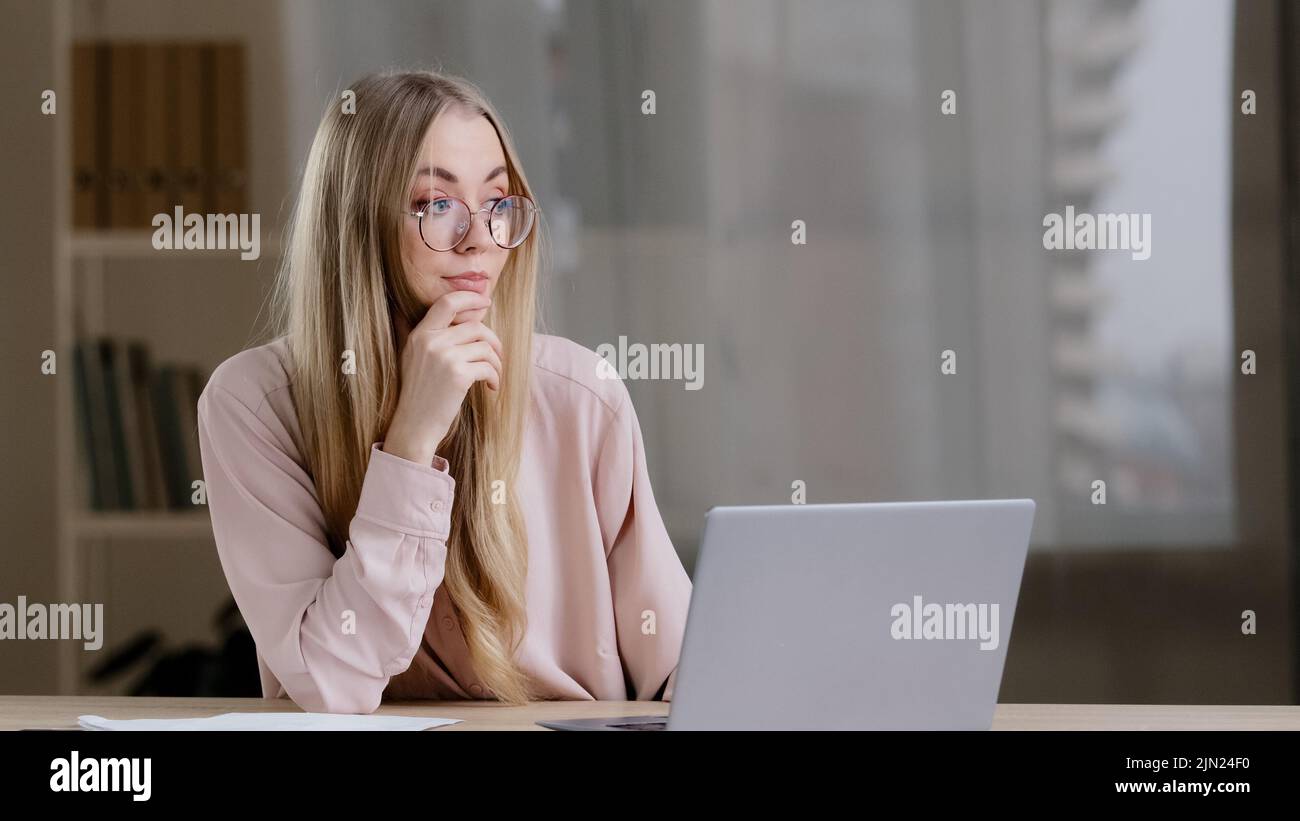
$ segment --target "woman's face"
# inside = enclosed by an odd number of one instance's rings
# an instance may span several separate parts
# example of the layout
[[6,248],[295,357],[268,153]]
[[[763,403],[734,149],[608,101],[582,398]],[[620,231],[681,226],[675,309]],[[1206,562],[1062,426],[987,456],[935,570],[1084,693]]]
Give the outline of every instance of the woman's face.
[[[408,183],[406,211],[418,212],[440,197],[460,197],[474,212],[507,195],[509,183],[504,152],[494,127],[485,116],[457,107],[447,108],[433,120],[423,140],[414,177]],[[412,215],[403,219],[402,250],[408,282],[426,307],[453,290],[473,290],[491,296],[510,252],[494,242],[487,227],[488,211],[474,215],[470,229],[458,245],[448,251],[432,251],[420,237],[420,220]],[[487,308],[459,311],[452,324],[484,319]],[[424,218],[429,221],[433,208]]]

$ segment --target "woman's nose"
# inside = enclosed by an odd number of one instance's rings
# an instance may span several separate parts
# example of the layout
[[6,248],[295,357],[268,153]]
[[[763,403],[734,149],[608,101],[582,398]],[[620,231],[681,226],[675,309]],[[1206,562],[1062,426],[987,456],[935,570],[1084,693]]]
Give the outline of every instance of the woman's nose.
[[485,208],[470,216],[470,227],[461,243],[462,250],[472,250],[482,247],[491,247],[494,243],[491,235],[490,222],[491,211]]

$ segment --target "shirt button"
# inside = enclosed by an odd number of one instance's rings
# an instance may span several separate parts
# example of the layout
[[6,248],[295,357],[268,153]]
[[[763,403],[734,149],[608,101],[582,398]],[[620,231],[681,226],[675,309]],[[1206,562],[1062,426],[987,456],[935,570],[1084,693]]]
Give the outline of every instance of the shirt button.
[[482,695],[484,689],[478,684],[473,684],[470,688],[471,692],[475,695]]
[[443,617],[442,622],[443,628],[449,631],[453,630],[454,626],[454,623],[450,617]]
[[420,606],[425,607],[431,606],[433,598],[432,596],[426,595],[420,599]]
[[443,508],[443,502],[440,500],[435,500],[430,505],[431,509],[435,512],[441,512]]

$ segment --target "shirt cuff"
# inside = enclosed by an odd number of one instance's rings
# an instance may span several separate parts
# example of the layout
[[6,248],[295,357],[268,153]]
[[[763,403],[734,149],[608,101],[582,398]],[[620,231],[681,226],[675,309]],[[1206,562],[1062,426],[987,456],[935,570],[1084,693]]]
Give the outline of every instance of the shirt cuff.
[[450,531],[450,517],[456,482],[449,472],[449,464],[445,458],[435,455],[431,465],[422,465],[382,450],[382,442],[373,443],[355,515],[409,534],[446,540]]

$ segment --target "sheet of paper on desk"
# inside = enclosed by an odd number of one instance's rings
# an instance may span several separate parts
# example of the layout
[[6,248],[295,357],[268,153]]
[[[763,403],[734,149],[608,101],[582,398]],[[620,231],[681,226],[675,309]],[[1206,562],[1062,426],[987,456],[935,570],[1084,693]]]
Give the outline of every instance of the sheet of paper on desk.
[[316,730],[341,731],[417,731],[458,723],[458,719],[406,716],[315,713],[228,713],[202,718],[154,719],[110,719],[93,715],[83,715],[78,718],[79,727],[87,730],[146,731],[312,731]]

